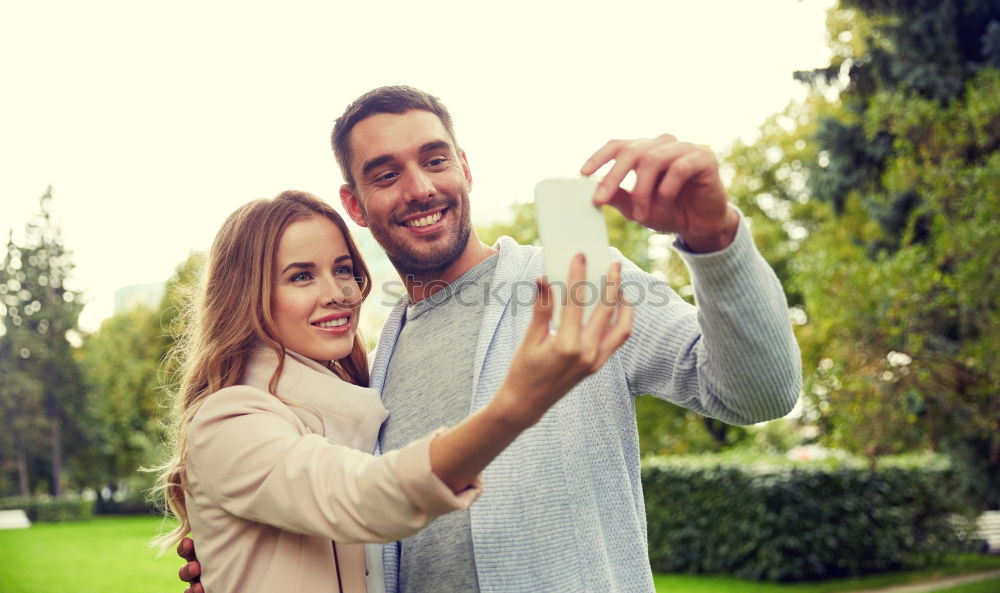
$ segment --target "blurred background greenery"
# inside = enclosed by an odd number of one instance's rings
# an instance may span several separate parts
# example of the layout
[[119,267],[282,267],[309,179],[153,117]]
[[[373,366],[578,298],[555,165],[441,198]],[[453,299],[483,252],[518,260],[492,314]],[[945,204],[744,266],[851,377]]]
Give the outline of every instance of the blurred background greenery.
[[[757,245],[782,279],[803,355],[805,384],[801,408],[787,418],[752,427],[729,426],[649,397],[639,397],[636,406],[650,510],[651,556],[655,560],[684,542],[652,539],[655,534],[681,531],[668,517],[693,517],[712,492],[728,503],[712,511],[740,516],[740,505],[757,505],[738,530],[769,529],[770,539],[737,549],[707,545],[731,561],[668,563],[662,570],[727,573],[776,580],[858,574],[922,565],[977,544],[966,518],[1000,507],[1000,305],[1000,273],[994,262],[1000,246],[1000,4],[990,0],[841,0],[827,16],[832,63],[795,74],[811,92],[764,122],[754,142],[736,142],[719,160],[733,202],[748,216]],[[158,308],[137,307],[114,315],[91,334],[78,331],[81,296],[63,286],[73,266],[51,216],[51,193],[45,194],[21,241],[10,238],[0,271],[0,497],[0,508],[29,508],[36,520],[152,512],[144,496],[152,477],[136,470],[163,460],[162,424],[174,377],[169,356],[180,312],[197,284],[203,253],[180,263]],[[646,270],[665,279],[685,298],[694,299],[687,271],[663,239],[608,210],[611,243]],[[800,570],[774,571],[804,537],[766,551],[766,542],[791,535],[775,517],[823,498],[815,507],[818,517],[856,517],[855,528],[827,532],[822,544],[834,553],[801,560]],[[509,221],[478,229],[485,242],[507,234],[524,243],[537,243],[532,204],[515,205]],[[702,484],[690,497],[651,497],[652,484],[671,466],[670,479]],[[834,559],[861,542],[881,543],[888,556],[873,563],[839,563]],[[904,496],[844,496],[846,492],[877,483]],[[680,469],[662,459],[704,457]],[[872,522],[896,530],[895,535],[873,534]],[[786,463],[812,465],[810,469],[775,471]],[[899,455],[923,462],[898,463]]]

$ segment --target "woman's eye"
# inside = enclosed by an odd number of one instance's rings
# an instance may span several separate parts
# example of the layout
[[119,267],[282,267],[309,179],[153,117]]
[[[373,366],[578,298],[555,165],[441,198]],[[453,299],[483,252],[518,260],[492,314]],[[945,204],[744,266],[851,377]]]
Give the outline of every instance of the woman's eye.
[[335,268],[335,274],[340,275],[345,275],[353,277],[353,268],[348,265],[340,265]]
[[291,278],[291,282],[301,282],[311,280],[313,275],[309,272],[300,272],[295,274]]

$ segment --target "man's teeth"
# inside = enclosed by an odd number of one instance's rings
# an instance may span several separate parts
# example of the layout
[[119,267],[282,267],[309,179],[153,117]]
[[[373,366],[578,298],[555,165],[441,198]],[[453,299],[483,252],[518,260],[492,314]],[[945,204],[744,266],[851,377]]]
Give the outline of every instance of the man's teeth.
[[442,216],[443,211],[417,219],[405,222],[406,226],[418,228],[430,225],[440,220]]
[[338,327],[347,324],[350,320],[346,317],[342,318],[326,321],[316,323],[315,325],[322,328]]

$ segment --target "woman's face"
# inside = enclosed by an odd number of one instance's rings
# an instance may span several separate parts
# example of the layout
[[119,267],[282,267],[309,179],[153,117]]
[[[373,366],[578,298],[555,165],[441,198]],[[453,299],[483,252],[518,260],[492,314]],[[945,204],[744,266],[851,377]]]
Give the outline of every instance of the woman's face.
[[272,281],[271,304],[272,315],[276,323],[279,338],[286,348],[323,364],[348,356],[352,350],[362,297],[360,288],[354,277],[353,263],[344,236],[334,223],[321,214],[291,223],[281,236],[275,256]]

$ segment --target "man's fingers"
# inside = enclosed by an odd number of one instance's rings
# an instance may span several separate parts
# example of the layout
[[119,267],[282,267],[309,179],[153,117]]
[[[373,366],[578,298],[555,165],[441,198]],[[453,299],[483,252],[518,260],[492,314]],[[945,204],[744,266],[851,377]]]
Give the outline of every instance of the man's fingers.
[[177,550],[177,554],[182,558],[188,561],[197,561],[194,542],[190,537],[185,537],[178,543]]
[[590,157],[580,169],[580,173],[585,176],[591,175],[599,169],[605,164],[614,158],[620,147],[627,142],[623,140],[610,140]]
[[613,159],[614,164],[610,170],[599,183],[596,189],[592,200],[595,206],[600,207],[609,203],[616,191],[629,172],[634,167],[636,158],[640,153],[640,144],[648,141],[624,140],[612,140],[607,143],[590,158],[581,169],[581,173],[590,176]]
[[672,162],[658,187],[658,194],[664,199],[672,201],[689,181],[698,177],[704,172],[711,169],[715,163],[714,158],[707,154],[699,152],[689,152]]
[[593,202],[598,207],[607,204],[618,190],[628,174],[636,168],[643,153],[642,150],[643,146],[641,141],[635,141],[618,148],[618,152],[614,156],[614,164],[598,185],[594,195]]
[[188,561],[192,560],[193,556],[193,541],[189,538],[184,537],[178,544],[176,550],[177,554],[182,558]]
[[200,564],[196,561],[190,561],[180,568],[178,573],[181,580],[189,583],[193,582],[200,577]]
[[633,207],[633,203],[631,194],[622,188],[618,188],[612,195],[607,203],[621,212],[622,215],[630,220],[634,220]]

